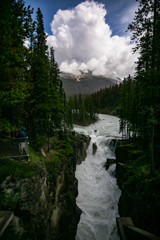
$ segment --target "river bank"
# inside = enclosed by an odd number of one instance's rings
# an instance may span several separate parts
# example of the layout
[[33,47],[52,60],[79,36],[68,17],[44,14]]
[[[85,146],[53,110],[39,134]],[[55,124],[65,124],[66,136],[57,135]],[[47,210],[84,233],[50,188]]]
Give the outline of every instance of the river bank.
[[112,106],[108,106],[106,107],[103,109],[98,111],[100,112],[98,113],[105,114],[117,117],[119,118],[119,108],[117,105],[116,107]]

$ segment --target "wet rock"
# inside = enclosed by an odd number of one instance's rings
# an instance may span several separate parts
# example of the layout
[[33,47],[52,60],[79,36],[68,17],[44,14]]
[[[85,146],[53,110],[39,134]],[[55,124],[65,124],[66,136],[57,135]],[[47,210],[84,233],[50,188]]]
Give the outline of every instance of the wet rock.
[[118,162],[116,166],[116,171],[117,183],[121,190],[123,190],[125,183],[127,178],[128,168],[126,164],[120,163]]
[[72,131],[72,135],[75,136],[75,131],[76,130]]
[[86,143],[86,147],[88,148],[91,138],[89,135],[80,134],[80,139]]
[[81,137],[77,140],[77,144],[74,147],[74,148],[76,163],[78,165],[82,163],[82,161],[84,161],[87,155],[86,151],[89,145],[91,139],[89,135],[80,134],[79,137]]
[[92,153],[94,156],[97,150],[97,147],[96,143],[93,143],[92,148]]
[[110,149],[113,151],[115,151],[117,143],[117,139],[111,139],[110,143],[109,144]]
[[104,167],[106,168],[107,171],[110,166],[111,165],[116,163],[116,159],[110,159],[108,158],[105,164],[104,163]]

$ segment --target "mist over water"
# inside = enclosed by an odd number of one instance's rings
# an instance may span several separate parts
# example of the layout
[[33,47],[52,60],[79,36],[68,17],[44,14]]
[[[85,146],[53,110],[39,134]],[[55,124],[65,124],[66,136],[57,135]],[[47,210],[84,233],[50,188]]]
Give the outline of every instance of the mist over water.
[[[120,138],[119,129],[119,119],[115,117],[107,115],[100,114],[99,116],[100,120],[96,123],[86,127],[77,126],[73,127],[76,132],[83,133],[91,136],[91,141],[87,151],[87,156],[85,160],[81,165],[77,165],[76,170],[76,177],[78,180],[78,191],[79,193],[77,199],[76,199],[78,207],[82,210],[80,221],[78,225],[77,231],[76,240],[120,240],[118,233],[116,222],[116,217],[118,217],[118,203],[121,192],[116,182],[115,173],[115,169],[116,165],[114,164],[106,171],[104,167],[107,158],[111,158],[115,159],[115,155],[114,150],[110,148],[109,144],[112,138]],[[97,151],[95,155],[92,155],[92,146],[93,142],[97,144]]]

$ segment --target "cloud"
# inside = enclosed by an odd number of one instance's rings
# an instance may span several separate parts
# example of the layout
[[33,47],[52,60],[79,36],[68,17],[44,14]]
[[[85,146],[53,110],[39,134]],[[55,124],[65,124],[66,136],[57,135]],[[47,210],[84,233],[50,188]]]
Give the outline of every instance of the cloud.
[[55,58],[59,65],[61,71],[68,72],[76,74],[80,74],[80,70],[87,72],[88,70],[93,71],[93,74],[100,75],[112,76],[123,78],[128,76],[128,74],[134,75],[135,62],[138,56],[132,53],[133,44],[130,44],[130,36],[119,37],[118,35],[111,37],[112,31],[109,26],[105,21],[105,17],[107,13],[104,4],[92,1],[85,1],[76,6],[75,8],[67,10],[60,10],[54,15],[54,19],[51,23],[51,28],[53,35],[48,36],[47,41],[50,48],[52,45],[55,50]]
[[29,48],[30,42],[28,38],[27,37],[24,41],[24,46],[27,48]]

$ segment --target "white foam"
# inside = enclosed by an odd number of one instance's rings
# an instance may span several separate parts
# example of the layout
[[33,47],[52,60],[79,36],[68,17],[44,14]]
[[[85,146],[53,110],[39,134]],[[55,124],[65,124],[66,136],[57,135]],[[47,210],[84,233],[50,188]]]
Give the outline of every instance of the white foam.
[[[118,203],[121,192],[117,185],[116,180],[114,176],[115,170],[115,163],[106,171],[103,166],[107,158],[115,158],[115,154],[110,148],[108,144],[112,138],[116,137],[120,137],[119,132],[119,119],[112,116],[99,114],[99,118],[103,120],[96,123],[86,127],[75,126],[74,130],[77,132],[82,132],[91,136],[91,142],[88,148],[87,152],[87,156],[85,160],[81,165],[77,165],[76,172],[76,177],[78,180],[78,190],[79,194],[76,200],[79,207],[82,211],[81,217],[78,226],[77,231],[76,240],[119,240],[119,237],[116,222],[116,217],[120,215],[118,215]],[[95,155],[92,155],[92,145],[95,141],[98,147]],[[94,130],[98,130],[95,133]]]

